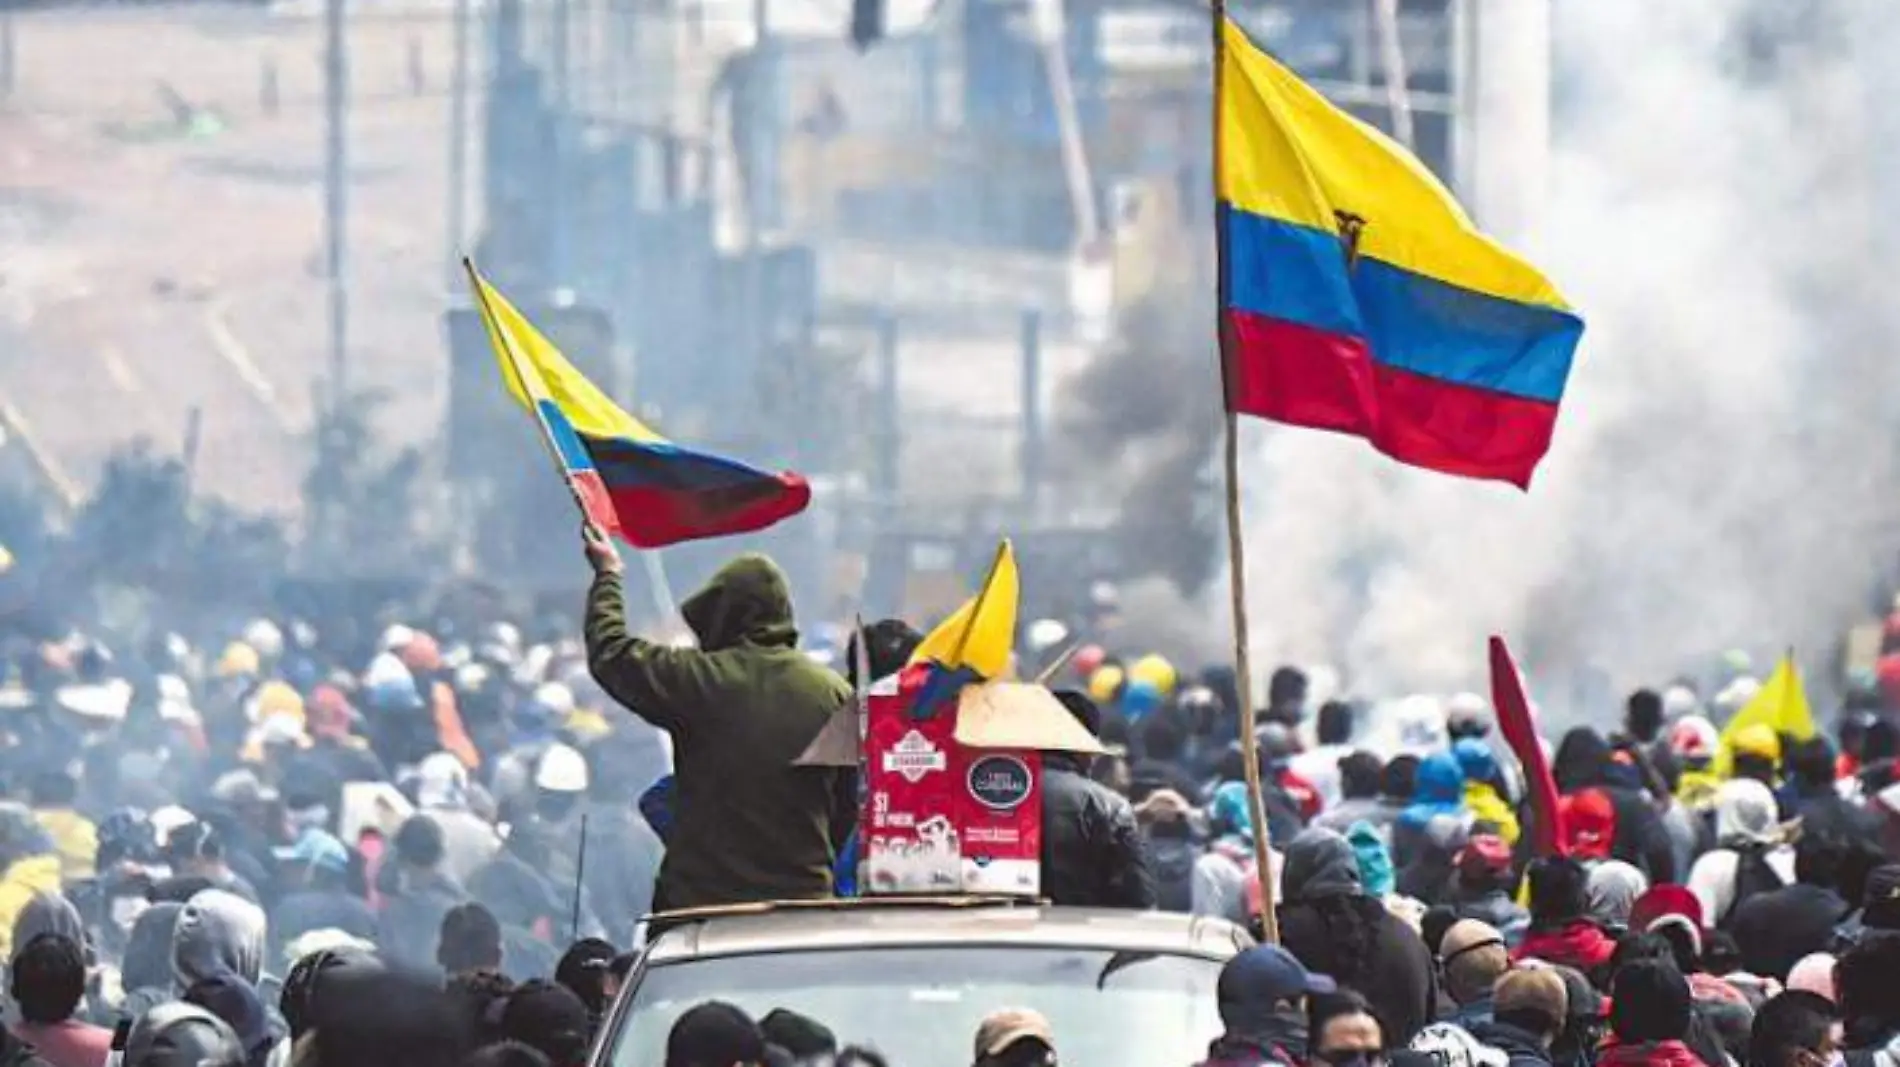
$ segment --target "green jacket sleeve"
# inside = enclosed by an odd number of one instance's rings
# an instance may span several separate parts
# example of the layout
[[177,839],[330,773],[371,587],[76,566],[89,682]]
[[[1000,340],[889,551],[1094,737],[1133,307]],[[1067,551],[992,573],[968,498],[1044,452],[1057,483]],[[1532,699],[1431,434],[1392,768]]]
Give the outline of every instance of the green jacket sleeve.
[[598,574],[589,592],[584,631],[590,673],[610,696],[653,725],[671,732],[690,729],[696,709],[704,706],[714,678],[708,655],[694,649],[674,649],[648,642],[632,634],[627,626],[622,577],[617,574]]

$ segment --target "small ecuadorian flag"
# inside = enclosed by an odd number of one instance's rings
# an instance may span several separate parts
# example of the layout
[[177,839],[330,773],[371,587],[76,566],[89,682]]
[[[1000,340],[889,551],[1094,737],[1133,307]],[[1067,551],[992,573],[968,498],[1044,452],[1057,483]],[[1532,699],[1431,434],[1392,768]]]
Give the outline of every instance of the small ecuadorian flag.
[[1336,107],[1256,46],[1230,20],[1224,24],[1215,151],[1222,259],[1221,331],[1229,409],[1287,423],[1359,436],[1400,462],[1458,475],[1499,480],[1525,487],[1547,450],[1583,323],[1544,276],[1477,229],[1445,187],[1406,149]]
[[546,436],[588,518],[633,546],[647,548],[762,529],[803,510],[811,499],[805,478],[791,473],[771,474],[736,461],[690,450],[666,440],[620,408],[582,374],[469,263],[465,262],[479,309],[511,396],[540,420]]
[[912,714],[918,718],[929,718],[945,700],[954,700],[966,685],[997,680],[1008,675],[1013,648],[1020,593],[1019,577],[1011,543],[1005,539],[999,546],[990,569],[977,593],[931,631],[915,649],[909,663],[932,665],[932,676],[913,705]]

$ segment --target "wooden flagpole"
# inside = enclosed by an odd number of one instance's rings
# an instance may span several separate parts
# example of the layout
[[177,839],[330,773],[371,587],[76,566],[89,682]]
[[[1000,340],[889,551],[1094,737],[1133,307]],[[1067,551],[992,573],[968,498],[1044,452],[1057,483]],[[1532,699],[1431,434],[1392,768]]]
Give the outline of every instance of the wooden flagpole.
[[557,443],[554,432],[538,402],[547,397],[547,391],[539,376],[515,348],[514,339],[501,325],[494,308],[489,301],[487,284],[470,257],[464,257],[463,262],[478,310],[488,330],[492,343],[499,343],[504,364],[526,396],[542,442],[582,516],[589,523],[597,522]]
[[1277,944],[1279,937],[1268,828],[1265,816],[1253,701],[1245,579],[1245,561],[1239,481],[1239,419],[1233,402],[1228,331],[1224,306],[1228,283],[1228,250],[1220,211],[1220,180],[1223,158],[1222,120],[1227,17],[1225,0],[1211,0],[1213,83],[1212,124],[1212,163],[1217,283],[1216,326],[1223,387],[1225,508],[1230,565],[1230,586],[1239,728],[1262,912],[1263,940]]
[[[502,326],[493,306],[489,303],[485,281],[471,258],[465,256],[462,261],[477,308],[493,342],[499,343],[504,364],[525,396],[539,431],[539,438],[557,468],[572,490],[571,477],[550,426],[538,403],[545,395],[545,388],[537,388],[540,384],[538,374],[531,379],[531,371],[515,348],[513,339]],[[575,493],[576,503],[581,503],[578,493]]]

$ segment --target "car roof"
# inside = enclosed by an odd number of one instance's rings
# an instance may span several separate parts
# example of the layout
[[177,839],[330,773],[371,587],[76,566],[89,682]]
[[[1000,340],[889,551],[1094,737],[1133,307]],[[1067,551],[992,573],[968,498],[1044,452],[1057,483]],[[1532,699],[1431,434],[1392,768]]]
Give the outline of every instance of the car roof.
[[1241,927],[1222,919],[1157,912],[1076,908],[994,898],[875,898],[749,905],[654,916],[644,964],[659,965],[701,957],[783,952],[938,945],[978,945],[1041,946],[1163,953],[1225,960],[1253,942]]

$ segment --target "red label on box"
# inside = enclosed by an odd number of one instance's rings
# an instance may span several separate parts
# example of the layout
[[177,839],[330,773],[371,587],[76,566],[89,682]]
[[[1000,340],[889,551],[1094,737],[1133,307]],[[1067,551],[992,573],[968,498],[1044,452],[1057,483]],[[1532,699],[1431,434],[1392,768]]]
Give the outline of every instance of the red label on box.
[[946,700],[929,719],[914,719],[910,713],[930,667],[916,666],[871,688],[865,746],[867,789],[860,834],[863,847],[859,885],[865,893],[950,893],[968,891],[1031,894],[1038,892],[1041,808],[1040,754],[1032,751],[967,749],[955,741],[956,704]]

